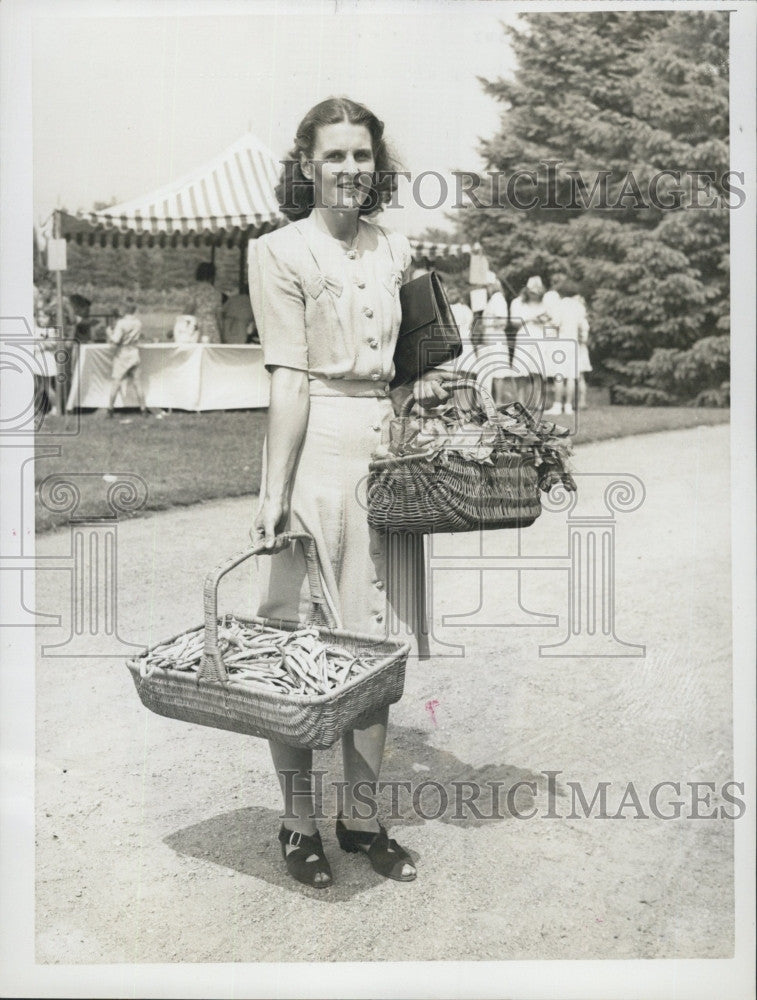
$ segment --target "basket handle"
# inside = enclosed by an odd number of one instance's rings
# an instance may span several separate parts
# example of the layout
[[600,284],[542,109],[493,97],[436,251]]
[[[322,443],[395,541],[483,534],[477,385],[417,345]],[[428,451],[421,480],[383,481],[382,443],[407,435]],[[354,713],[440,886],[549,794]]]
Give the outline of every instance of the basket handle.
[[[473,387],[477,392],[479,397],[479,402],[486,415],[488,421],[496,423],[499,412],[495,403],[488,390],[481,385],[475,377],[469,378],[463,377],[445,382],[443,387],[451,392],[458,389]],[[400,417],[408,418],[415,403],[412,393],[403,403],[400,409]],[[404,449],[406,433],[406,428],[403,424],[402,431],[402,439],[400,443],[400,448]]]
[[[218,641],[218,587],[223,576],[249,558],[256,555],[272,554],[265,543],[261,542],[251,548],[238,553],[219,565],[207,575],[204,584],[204,611],[205,619],[203,655],[198,672],[198,679],[212,679],[223,682],[227,680],[227,673],[221,657]],[[337,627],[333,612],[323,590],[315,541],[310,534],[303,532],[285,532],[276,537],[275,542],[286,545],[298,540],[303,543],[311,602],[319,608],[328,627]]]
[[[463,388],[475,388],[479,394],[481,406],[489,419],[496,419],[498,411],[493,399],[489,392],[474,378],[458,378],[443,383],[444,387],[448,392]],[[407,418],[416,402],[412,393],[403,403],[400,409],[400,416]]]

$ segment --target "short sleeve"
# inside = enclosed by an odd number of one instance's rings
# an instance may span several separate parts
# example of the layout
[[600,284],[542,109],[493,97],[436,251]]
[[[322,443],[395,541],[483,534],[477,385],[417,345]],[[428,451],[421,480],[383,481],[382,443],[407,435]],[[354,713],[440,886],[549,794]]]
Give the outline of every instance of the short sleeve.
[[410,243],[406,236],[400,233],[392,232],[389,237],[392,247],[394,257],[398,262],[403,273],[403,285],[410,280],[413,267],[413,257]]
[[249,284],[251,305],[263,352],[263,358],[266,368],[281,366],[305,371],[309,369],[305,322],[305,300],[300,281],[292,266],[271,250],[266,239],[251,241],[249,249]]

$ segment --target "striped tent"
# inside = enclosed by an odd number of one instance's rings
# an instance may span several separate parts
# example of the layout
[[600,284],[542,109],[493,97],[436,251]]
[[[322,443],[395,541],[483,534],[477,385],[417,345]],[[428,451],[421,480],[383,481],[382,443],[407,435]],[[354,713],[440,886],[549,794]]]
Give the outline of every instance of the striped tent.
[[466,264],[471,252],[471,244],[451,244],[410,239],[411,246],[415,263],[419,266],[436,267],[452,270],[460,270]]
[[274,192],[281,166],[272,153],[251,133],[247,133],[212,161],[189,174],[153,192],[97,212],[81,213],[76,217],[60,212],[60,235],[79,243],[119,246],[187,245],[242,246],[247,240],[279,226],[283,221]]
[[[181,246],[240,247],[243,256],[248,241],[285,223],[274,192],[281,170],[281,162],[249,131],[209,163],[157,190],[103,210],[73,215],[58,210],[42,228],[43,237],[57,235],[80,244],[107,246]],[[459,266],[470,253],[470,246],[463,244],[450,244],[410,239],[414,257],[419,266],[450,264]]]

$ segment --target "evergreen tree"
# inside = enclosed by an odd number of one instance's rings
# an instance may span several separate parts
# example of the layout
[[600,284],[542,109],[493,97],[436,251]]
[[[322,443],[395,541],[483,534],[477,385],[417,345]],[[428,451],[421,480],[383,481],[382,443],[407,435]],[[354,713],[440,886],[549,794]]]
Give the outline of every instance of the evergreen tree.
[[[472,204],[462,214],[461,230],[466,241],[479,240],[513,296],[530,275],[539,273],[547,282],[555,272],[567,273],[581,285],[590,307],[593,359],[617,384],[616,399],[659,403],[697,397],[700,402],[727,401],[728,287],[728,212],[723,178],[728,168],[728,14],[719,12],[619,11],[525,15],[518,29],[506,28],[518,66],[513,78],[483,81],[486,91],[503,106],[499,133],[481,144],[485,162],[498,179],[472,192]],[[658,348],[669,352],[654,360]]]

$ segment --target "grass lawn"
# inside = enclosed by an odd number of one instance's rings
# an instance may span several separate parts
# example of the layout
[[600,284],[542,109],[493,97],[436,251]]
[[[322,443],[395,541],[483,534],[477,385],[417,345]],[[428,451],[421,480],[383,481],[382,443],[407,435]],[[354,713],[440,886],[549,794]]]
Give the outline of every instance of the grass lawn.
[[[147,485],[147,502],[141,513],[216,499],[257,493],[260,480],[261,453],[266,417],[265,410],[208,412],[201,414],[174,412],[161,420],[140,417],[138,413],[125,412],[111,421],[97,413],[45,418],[40,444],[61,445],[60,457],[39,457],[34,468],[36,485],[52,474],[89,473],[77,482],[83,497],[76,516],[98,516],[109,512],[104,499],[109,484],[101,476],[127,472],[141,477]],[[580,456],[580,444],[638,434],[729,422],[730,411],[698,408],[658,408],[609,406],[601,390],[589,391],[590,408],[580,413],[575,441]],[[46,531],[66,524],[71,514],[52,513],[36,500],[37,531]],[[79,419],[79,433],[70,434]]]

